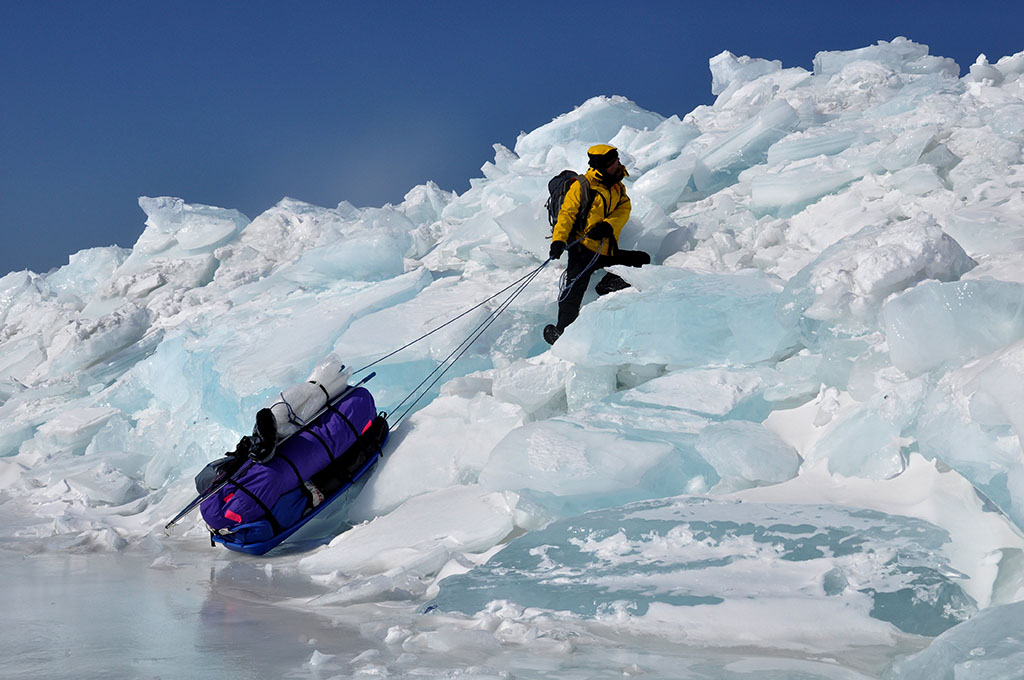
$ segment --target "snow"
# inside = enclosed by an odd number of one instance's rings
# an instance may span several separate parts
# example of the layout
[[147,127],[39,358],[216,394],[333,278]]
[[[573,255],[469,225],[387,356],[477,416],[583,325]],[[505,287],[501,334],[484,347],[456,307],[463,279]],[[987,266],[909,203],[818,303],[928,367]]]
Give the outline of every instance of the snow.
[[[203,668],[228,677],[252,677],[226,661],[251,648],[269,677],[449,676],[514,677],[1012,678],[1019,674],[1024,593],[1024,196],[1024,52],[961,67],[904,37],[853,50],[820,52],[811,71],[725,51],[709,60],[716,102],[680,116],[648,112],[622,96],[596,97],[503,148],[460,196],[429,183],[409,190],[401,205],[321,207],[288,198],[251,220],[237,211],[171,197],[140,197],[147,221],[134,247],[84,249],[51,273],[13,272],[0,278],[0,574],[3,610],[16,613],[15,633],[0,642],[12,676],[159,675]],[[193,497],[192,476],[251,429],[255,411],[285,394],[304,403],[310,372],[341,385],[367,377],[369,389],[398,426],[372,475],[278,550],[258,559],[210,548],[198,515],[164,535],[163,525]],[[589,292],[579,318],[551,348],[539,333],[555,316],[560,262],[546,264],[545,182],[565,168],[583,169],[587,146],[615,143],[628,168],[633,211],[620,242],[652,253],[649,267],[613,269],[633,287],[599,298]],[[33,631],[45,631],[55,640],[49,655]],[[116,669],[103,667],[114,644],[120,651]]]

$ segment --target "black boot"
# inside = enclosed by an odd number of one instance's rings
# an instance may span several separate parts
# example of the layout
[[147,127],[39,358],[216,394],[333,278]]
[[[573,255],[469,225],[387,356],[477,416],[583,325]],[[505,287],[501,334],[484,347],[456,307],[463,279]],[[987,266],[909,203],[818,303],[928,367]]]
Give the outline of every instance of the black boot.
[[630,284],[616,274],[610,273],[606,273],[604,277],[599,281],[595,288],[598,295],[601,296],[630,287]]
[[275,453],[277,441],[277,430],[275,417],[270,409],[264,408],[256,413],[256,423],[251,438],[251,446],[248,456],[256,462],[261,463],[269,461]]
[[563,331],[559,330],[555,325],[549,323],[543,330],[543,336],[545,341],[549,344],[553,345],[560,337]]

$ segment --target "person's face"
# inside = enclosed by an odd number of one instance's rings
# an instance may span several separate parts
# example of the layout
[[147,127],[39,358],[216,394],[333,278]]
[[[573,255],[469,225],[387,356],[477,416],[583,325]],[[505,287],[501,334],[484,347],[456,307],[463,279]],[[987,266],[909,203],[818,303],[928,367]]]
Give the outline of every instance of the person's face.
[[604,169],[603,173],[610,176],[614,176],[619,173],[619,172],[622,167],[620,160],[616,159],[613,163]]

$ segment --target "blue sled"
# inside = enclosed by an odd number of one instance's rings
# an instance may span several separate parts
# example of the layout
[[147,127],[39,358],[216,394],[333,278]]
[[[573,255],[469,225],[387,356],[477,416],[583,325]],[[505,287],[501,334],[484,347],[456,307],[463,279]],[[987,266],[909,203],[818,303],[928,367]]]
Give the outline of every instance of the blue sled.
[[368,472],[372,469],[383,455],[383,448],[390,437],[390,431],[386,429],[383,439],[379,443],[374,454],[357,470],[353,473],[351,479],[345,483],[330,496],[314,508],[306,509],[307,497],[303,487],[283,495],[272,509],[272,514],[279,519],[293,515],[298,515],[298,519],[275,534],[271,523],[265,519],[239,525],[230,534],[211,533],[211,544],[219,543],[231,550],[252,555],[263,555],[276,547],[291,536],[342,496]]

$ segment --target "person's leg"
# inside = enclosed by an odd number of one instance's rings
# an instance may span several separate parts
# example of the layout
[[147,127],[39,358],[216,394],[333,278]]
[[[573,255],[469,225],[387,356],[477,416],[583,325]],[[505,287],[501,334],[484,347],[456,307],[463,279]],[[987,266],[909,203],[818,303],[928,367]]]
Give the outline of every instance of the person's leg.
[[558,315],[557,328],[560,333],[578,317],[583,298],[594,270],[590,266],[594,259],[595,254],[584,246],[577,244],[568,248],[568,257],[566,273],[566,284],[570,286],[569,290],[561,292],[561,298],[558,305]]
[[635,250],[619,250],[614,257],[615,263],[631,267],[641,267],[651,263],[651,258],[649,254],[643,251]]

